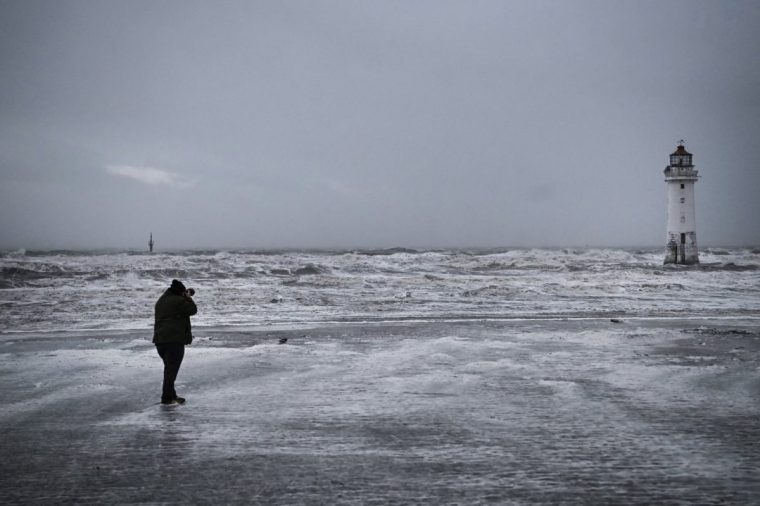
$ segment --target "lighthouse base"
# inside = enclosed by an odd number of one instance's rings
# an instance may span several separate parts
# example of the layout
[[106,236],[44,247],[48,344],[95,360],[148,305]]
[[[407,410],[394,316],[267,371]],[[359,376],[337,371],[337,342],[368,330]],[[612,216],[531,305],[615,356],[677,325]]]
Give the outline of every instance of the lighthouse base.
[[691,265],[699,263],[698,252],[696,241],[696,232],[687,232],[685,233],[669,233],[664,264],[678,264]]

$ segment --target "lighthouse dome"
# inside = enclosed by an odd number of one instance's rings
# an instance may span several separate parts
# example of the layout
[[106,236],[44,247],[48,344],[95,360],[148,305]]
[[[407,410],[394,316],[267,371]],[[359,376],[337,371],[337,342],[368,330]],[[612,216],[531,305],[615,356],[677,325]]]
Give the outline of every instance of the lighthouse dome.
[[678,155],[681,156],[687,155],[691,156],[692,154],[688,152],[682,144],[678,144],[676,151],[671,154],[670,156]]

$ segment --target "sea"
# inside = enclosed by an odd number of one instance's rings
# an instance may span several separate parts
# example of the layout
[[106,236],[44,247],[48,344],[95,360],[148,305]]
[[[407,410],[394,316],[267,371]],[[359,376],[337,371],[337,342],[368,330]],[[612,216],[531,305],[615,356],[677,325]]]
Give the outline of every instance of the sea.
[[[445,505],[479,504],[544,505],[758,504],[760,493],[760,250],[749,248],[703,248],[698,266],[663,265],[664,248],[465,249],[415,250],[396,248],[381,250],[305,251],[206,250],[146,253],[134,251],[4,251],[0,259],[0,503],[19,504],[398,504]],[[186,353],[176,386],[186,405],[161,406],[162,363],[151,342],[155,302],[174,278],[195,289],[199,313],[192,317],[194,340]]]
[[280,327],[342,323],[411,322],[522,319],[760,317],[760,248],[706,248],[700,252],[700,265],[663,265],[664,248],[458,249],[420,250],[393,248],[376,250],[196,250],[149,253],[134,251],[5,251],[0,254],[0,333],[82,332],[112,330],[149,330],[153,325],[153,304],[174,278],[195,289],[199,313],[192,319],[195,327]]

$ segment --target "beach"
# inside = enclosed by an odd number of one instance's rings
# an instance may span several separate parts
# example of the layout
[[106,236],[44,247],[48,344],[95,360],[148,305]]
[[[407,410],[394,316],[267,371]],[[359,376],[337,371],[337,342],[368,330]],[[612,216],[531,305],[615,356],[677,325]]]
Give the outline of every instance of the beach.
[[6,504],[181,504],[753,504],[760,495],[760,327],[756,318],[683,318],[510,318],[488,321],[438,321],[197,328],[178,377],[178,392],[188,400],[183,406],[160,406],[161,363],[146,331],[125,330],[0,334],[0,374],[2,378],[0,501]]

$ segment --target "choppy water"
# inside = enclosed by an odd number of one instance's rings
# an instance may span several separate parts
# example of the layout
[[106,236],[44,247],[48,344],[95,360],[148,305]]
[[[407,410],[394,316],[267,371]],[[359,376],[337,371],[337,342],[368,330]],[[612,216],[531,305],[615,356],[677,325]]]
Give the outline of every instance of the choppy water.
[[619,316],[760,316],[760,249],[710,249],[700,252],[701,266],[662,266],[663,249],[514,249],[483,251],[452,250],[432,251],[393,250],[371,251],[196,251],[150,254],[133,252],[21,251],[0,253],[0,332],[29,332],[96,329],[148,329],[152,324],[153,303],[174,277],[197,289],[196,300],[201,310],[194,320],[196,326],[292,324],[340,321],[357,321]]
[[[532,250],[488,251],[285,252],[211,251],[146,255],[127,252],[17,252],[0,254],[0,377],[0,477],[0,502],[31,504],[67,503],[380,504],[755,504],[758,498],[760,361],[760,251],[740,249],[702,251],[700,266],[662,266],[662,250]],[[185,406],[160,407],[161,363],[149,340],[154,302],[174,276],[197,288],[196,339],[183,364],[177,390],[189,400]],[[614,315],[626,320],[620,325],[607,320]],[[321,324],[335,321],[384,323]]]

